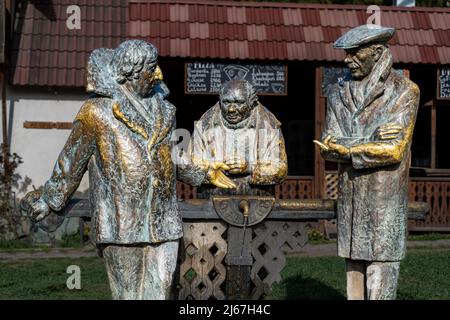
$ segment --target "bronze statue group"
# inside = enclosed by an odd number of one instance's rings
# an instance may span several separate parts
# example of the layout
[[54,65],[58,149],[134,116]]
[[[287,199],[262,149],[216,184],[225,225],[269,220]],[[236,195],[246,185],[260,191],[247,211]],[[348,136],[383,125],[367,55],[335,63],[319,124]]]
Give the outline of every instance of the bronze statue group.
[[[254,88],[246,80],[233,80],[223,84],[219,93],[219,102],[207,111],[196,124],[188,149],[184,151],[178,162],[173,160],[171,136],[176,127],[174,106],[166,100],[170,90],[164,84],[156,47],[142,40],[127,40],[115,49],[97,49],[92,52],[87,65],[87,89],[91,94],[76,116],[71,133],[55,164],[52,174],[42,190],[29,193],[25,198],[30,216],[38,222],[53,212],[62,210],[78,186],[85,172],[89,171],[93,240],[105,262],[113,299],[169,299],[177,262],[178,242],[183,235],[182,220],[177,204],[176,179],[198,187],[203,197],[207,198],[213,194],[229,195],[248,194],[262,195],[271,193],[275,184],[281,183],[287,174],[287,159],[281,125],[274,115],[259,102]],[[327,100],[326,122],[321,141],[314,141],[326,160],[337,162],[339,166],[339,191],[337,203],[338,255],[346,259],[348,299],[395,299],[400,262],[404,256],[408,205],[408,175],[411,142],[419,101],[419,89],[415,84],[392,69],[393,59],[387,44],[395,29],[364,24],[351,30],[335,41],[334,47],[345,51],[348,74],[342,81],[334,86]]]

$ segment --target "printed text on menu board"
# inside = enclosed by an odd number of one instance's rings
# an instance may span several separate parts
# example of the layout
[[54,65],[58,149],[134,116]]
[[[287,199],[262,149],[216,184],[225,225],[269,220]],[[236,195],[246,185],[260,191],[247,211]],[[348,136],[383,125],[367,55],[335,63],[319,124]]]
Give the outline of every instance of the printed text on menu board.
[[450,99],[450,68],[443,68],[439,70],[438,81],[439,79],[438,92],[438,98],[443,99]]
[[287,95],[287,66],[279,64],[227,64],[203,62],[195,62],[191,63],[186,63],[185,70],[185,92],[192,94],[217,94],[222,83],[230,80],[239,79],[244,79],[253,84],[258,94],[275,95]]

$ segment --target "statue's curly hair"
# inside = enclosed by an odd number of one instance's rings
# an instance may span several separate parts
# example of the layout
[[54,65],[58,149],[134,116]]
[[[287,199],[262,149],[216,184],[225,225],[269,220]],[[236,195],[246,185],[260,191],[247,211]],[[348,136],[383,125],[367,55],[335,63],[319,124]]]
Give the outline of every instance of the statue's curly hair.
[[116,81],[121,84],[128,80],[131,81],[138,78],[141,71],[143,70],[144,66],[156,64],[158,56],[157,48],[152,44],[142,40],[128,40],[123,42],[115,49],[111,63],[113,68]]

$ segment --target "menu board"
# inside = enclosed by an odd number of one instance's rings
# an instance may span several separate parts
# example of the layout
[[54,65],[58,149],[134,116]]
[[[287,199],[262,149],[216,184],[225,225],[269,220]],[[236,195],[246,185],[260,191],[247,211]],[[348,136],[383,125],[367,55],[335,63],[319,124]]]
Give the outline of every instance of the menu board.
[[287,66],[280,64],[227,64],[207,62],[194,62],[185,64],[185,93],[190,94],[217,94],[220,88],[221,84],[233,79],[244,79],[253,84],[258,94],[265,95],[287,95]]
[[438,89],[437,98],[440,99],[450,99],[450,68],[443,68],[438,70]]
[[322,96],[328,97],[330,90],[332,86],[333,85],[342,81],[348,72],[348,68],[336,67],[324,67],[323,69],[322,90]]

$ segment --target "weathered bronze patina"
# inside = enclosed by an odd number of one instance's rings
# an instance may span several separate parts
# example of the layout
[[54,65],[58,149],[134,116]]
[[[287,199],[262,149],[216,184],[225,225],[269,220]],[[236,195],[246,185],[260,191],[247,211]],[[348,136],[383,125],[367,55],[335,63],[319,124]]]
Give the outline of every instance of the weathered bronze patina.
[[287,159],[284,142],[279,122],[272,113],[260,104],[253,86],[245,80],[232,80],[222,85],[219,95],[219,102],[207,111],[195,125],[194,133],[188,150],[183,158],[183,162],[179,167],[179,178],[195,186],[199,186],[199,198],[208,199],[213,203],[215,212],[230,225],[227,230],[228,253],[226,257],[227,271],[226,293],[228,299],[248,299],[251,295],[251,273],[253,261],[251,252],[252,231],[248,228],[261,222],[270,214],[275,202],[274,193],[274,185],[283,181],[287,174]]
[[351,30],[335,42],[335,47],[344,49],[346,53],[345,61],[350,71],[343,81],[335,85],[328,98],[326,122],[321,141],[314,141],[320,148],[325,159],[339,163],[339,191],[337,205],[338,255],[347,259],[347,293],[349,299],[395,299],[400,260],[405,256],[405,243],[408,206],[408,174],[410,162],[410,146],[419,103],[419,88],[411,81],[392,69],[393,59],[386,42],[393,36],[395,30],[374,25],[364,25]]
[[256,93],[252,85],[244,80],[234,80],[226,83],[222,86],[219,95],[220,101],[206,112],[195,125],[193,137],[191,144],[183,165],[179,166],[179,177],[191,185],[203,187],[204,197],[214,194],[254,194],[273,194],[272,186],[283,181],[287,174],[287,159],[284,142],[279,122],[272,113],[259,103]]
[[170,135],[175,127],[175,107],[166,100],[168,89],[162,81],[163,77],[157,62],[157,49],[151,44],[143,41],[131,40],[123,42],[117,49],[96,49],[90,56],[87,68],[87,91],[93,94],[83,105],[75,119],[71,134],[59,156],[50,179],[45,184],[42,194],[30,193],[25,199],[31,216],[38,221],[42,219],[52,211],[62,211],[88,168],[89,174],[93,233],[92,238],[104,256],[113,297],[117,299],[168,299],[177,257],[178,240],[182,235],[182,221],[177,207],[175,169],[171,157]]

